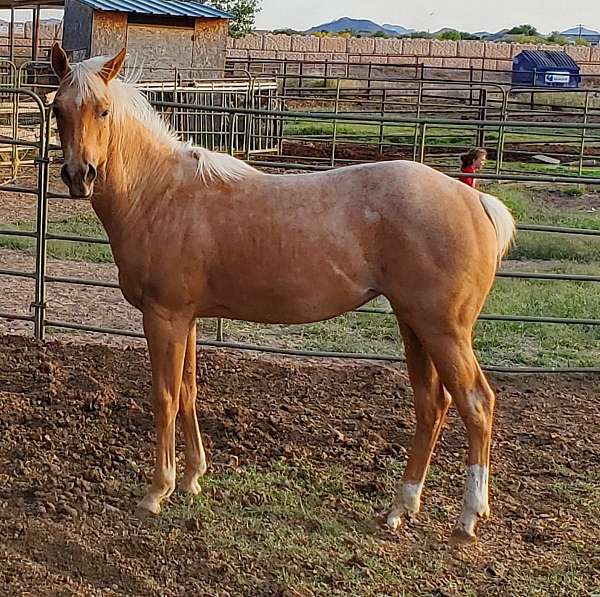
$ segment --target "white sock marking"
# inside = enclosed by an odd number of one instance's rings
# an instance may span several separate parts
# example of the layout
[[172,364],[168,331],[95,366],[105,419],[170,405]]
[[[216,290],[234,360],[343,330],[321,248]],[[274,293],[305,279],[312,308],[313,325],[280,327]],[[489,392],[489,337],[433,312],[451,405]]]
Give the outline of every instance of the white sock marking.
[[465,487],[463,507],[457,526],[461,530],[470,535],[474,534],[476,525],[478,518],[489,514],[488,498],[488,490],[489,472],[488,467],[480,465],[473,465],[468,467]]

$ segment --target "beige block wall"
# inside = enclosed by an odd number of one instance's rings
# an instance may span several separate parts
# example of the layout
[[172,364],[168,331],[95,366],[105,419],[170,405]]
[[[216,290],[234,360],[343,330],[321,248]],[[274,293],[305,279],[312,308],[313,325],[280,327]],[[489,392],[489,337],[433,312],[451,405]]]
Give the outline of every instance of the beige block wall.
[[512,59],[512,44],[500,42],[500,43],[484,43],[484,57],[494,59]]
[[469,58],[443,58],[443,66],[448,68],[452,68],[463,69],[470,68],[471,62]]
[[250,58],[257,60],[270,60],[278,58],[278,52],[273,50],[248,50],[248,54]]
[[462,41],[453,41],[409,39],[357,38],[323,37],[297,35],[251,34],[242,39],[228,40],[228,47],[232,50],[264,50],[282,52],[302,52],[314,54],[323,53],[357,55],[372,54],[390,57],[395,56],[414,56],[436,58],[464,58],[472,60],[509,60],[525,49],[538,49],[558,51],[566,51],[580,62],[600,61],[600,49],[575,46],[564,47],[548,44],[543,45],[484,42],[474,40]]
[[450,41],[432,40],[430,46],[430,57],[456,57],[458,54],[458,42],[454,41]]
[[362,54],[373,55],[375,52],[375,38],[349,38],[347,41],[347,54]]
[[572,57],[578,62],[589,62],[591,57],[591,48],[583,46],[568,46],[566,50],[568,54]]
[[405,55],[426,56],[430,55],[431,40],[411,39],[405,39],[403,43],[403,52]]
[[458,57],[469,58],[484,58],[485,54],[485,44],[478,41],[465,40],[457,42],[457,53]]
[[318,52],[320,53],[309,53],[305,55],[305,60],[309,62],[326,62],[332,60],[332,53],[324,53]]
[[318,37],[312,36],[292,36],[291,51],[296,52],[319,52],[320,45],[320,41]]
[[236,39],[235,38],[233,47],[236,49],[253,50],[262,50],[265,36],[259,35],[249,35],[242,38]]
[[347,54],[347,41],[345,38],[335,37],[324,37],[320,39],[320,43],[319,50],[322,52],[329,52],[339,54]]
[[[407,39],[320,37],[299,35],[252,34],[240,39],[226,38],[227,57],[244,59],[250,56],[257,59],[268,58],[322,62],[326,61],[401,65],[418,63],[433,66],[440,65],[457,68],[485,68],[510,70],[513,58],[525,49],[536,50],[565,51],[577,61],[585,74],[600,74],[600,47],[570,46],[565,47],[551,44],[518,44],[471,41],[452,41]],[[124,45],[126,34],[126,21],[122,13],[105,13],[95,17],[97,28],[91,54],[112,51]],[[41,23],[40,36],[45,44],[62,37],[62,25],[48,25]],[[215,37],[215,51],[223,52],[223,44],[220,31]],[[31,38],[31,23],[27,22],[23,36],[26,40]]]
[[414,57],[402,56],[388,56],[388,64],[405,65],[409,65],[417,63]]
[[375,41],[375,53],[381,55],[402,55],[404,52],[403,43],[403,39],[385,39],[377,38]]
[[291,51],[292,40],[291,36],[285,35],[270,35],[268,36],[264,36],[263,49],[267,51],[279,51],[283,52],[287,51]]
[[419,59],[419,63],[427,67],[442,67],[445,59],[441,57],[423,57]]

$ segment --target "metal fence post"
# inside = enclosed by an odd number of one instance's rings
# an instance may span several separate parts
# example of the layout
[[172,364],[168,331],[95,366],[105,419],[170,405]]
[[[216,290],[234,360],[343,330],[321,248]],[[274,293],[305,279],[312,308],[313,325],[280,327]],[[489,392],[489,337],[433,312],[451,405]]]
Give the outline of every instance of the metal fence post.
[[[579,166],[578,171],[580,177],[583,173],[583,167],[585,148],[587,130],[584,126],[581,131],[580,155],[579,158]],[[590,92],[586,90],[585,98],[584,115],[583,120],[583,124],[587,124],[588,122],[590,103]]]
[[383,149],[385,136],[385,126],[384,121],[386,110],[387,88],[383,88],[382,92],[381,103],[381,111],[382,120],[380,124],[378,153],[380,157],[383,153]]
[[[12,118],[12,130],[13,140],[18,138],[19,103],[19,94],[15,95],[13,103]],[[15,145],[11,148],[12,160],[11,168],[13,181],[17,178],[19,167],[19,150],[17,145]],[[19,82],[15,80],[14,82],[14,87],[19,87]],[[15,79],[17,76],[15,70]]]
[[427,124],[423,122],[422,127],[421,138],[420,149],[419,162],[423,164],[425,160],[426,138]]
[[282,94],[285,98],[287,92],[288,70],[288,61],[287,57],[284,58],[283,67],[283,79],[282,90]]
[[[421,115],[421,111],[423,95],[423,83],[421,80],[419,83],[418,90],[417,103],[416,116],[415,114],[416,119],[419,119]],[[418,147],[419,133],[420,128],[418,123],[416,123],[415,128],[413,144],[413,161],[417,160],[418,151]]]
[[[331,158],[331,166],[335,166],[336,148],[338,122],[336,117],[333,123]],[[339,114],[339,105],[341,85],[341,80],[339,77],[337,80],[335,102],[334,114],[337,115]]]
[[469,75],[469,79],[470,83],[469,88],[470,93],[469,102],[471,106],[473,105],[474,95],[474,90],[473,86],[474,82],[474,68],[472,64],[470,66]]
[[[250,113],[245,116],[244,121],[244,137],[243,146],[245,159],[249,160],[251,155],[254,121],[254,114]],[[253,109],[260,108],[260,99],[256,97],[260,92],[260,83],[258,89],[258,93],[255,93],[256,78],[252,77],[249,85],[246,106]],[[260,118],[256,118],[259,123],[258,138],[259,145],[260,143]],[[230,152],[233,156],[233,147]],[[256,99],[258,102],[258,107],[255,103]]]
[[46,281],[48,206],[49,141],[50,137],[50,110],[45,111],[40,107],[40,141],[39,154],[37,159],[38,181],[36,226],[37,230],[35,278],[35,299],[32,305],[34,312],[34,330],[35,338],[43,341],[45,337],[46,293]]
[[[479,95],[479,108],[478,119],[484,122],[487,118],[487,89],[481,87]],[[476,145],[479,147],[485,147],[485,125],[481,125],[477,127],[477,132]]]
[[[506,133],[505,126],[499,126],[496,160],[496,175],[500,175],[503,163],[503,155]],[[502,106],[501,121],[506,122],[508,117],[509,95],[510,91],[503,90],[503,101]]]

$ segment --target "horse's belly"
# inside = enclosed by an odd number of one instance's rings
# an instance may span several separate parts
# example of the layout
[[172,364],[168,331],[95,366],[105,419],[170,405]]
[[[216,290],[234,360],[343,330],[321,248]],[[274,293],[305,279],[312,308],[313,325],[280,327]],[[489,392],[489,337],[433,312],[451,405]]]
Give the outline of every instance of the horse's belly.
[[319,275],[305,277],[299,280],[284,274],[260,281],[246,277],[246,283],[238,278],[236,282],[230,285],[217,284],[216,292],[211,293],[211,304],[206,307],[207,313],[199,314],[210,317],[220,317],[264,323],[274,323],[287,324],[315,322],[331,318],[356,308],[379,294],[366,280],[354,279],[322,271]]

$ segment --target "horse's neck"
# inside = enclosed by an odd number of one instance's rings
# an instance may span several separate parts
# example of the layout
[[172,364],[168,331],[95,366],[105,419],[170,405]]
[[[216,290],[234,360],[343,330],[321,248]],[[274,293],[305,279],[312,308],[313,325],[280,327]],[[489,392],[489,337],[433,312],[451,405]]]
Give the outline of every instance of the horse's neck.
[[93,199],[93,206],[111,237],[120,235],[121,228],[130,227],[140,211],[149,212],[153,210],[155,204],[163,198],[168,190],[173,188],[178,169],[177,164],[178,157],[173,148],[154,135],[142,124],[134,119],[130,119],[117,131],[111,136],[103,175],[97,184]]

